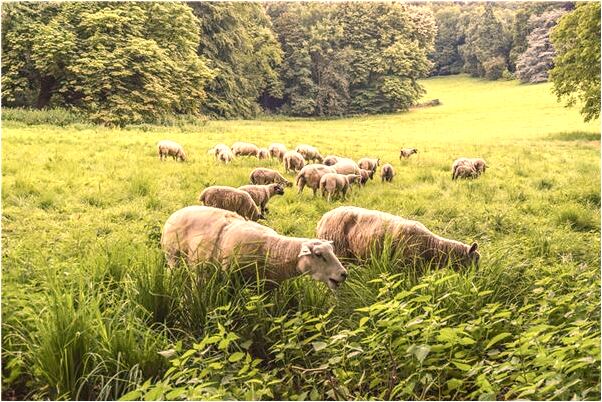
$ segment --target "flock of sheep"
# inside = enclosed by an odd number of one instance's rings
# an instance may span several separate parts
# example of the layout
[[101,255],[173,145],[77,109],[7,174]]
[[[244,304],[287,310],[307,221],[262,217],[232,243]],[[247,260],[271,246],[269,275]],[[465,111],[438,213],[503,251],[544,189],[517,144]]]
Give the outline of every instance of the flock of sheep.
[[[177,211],[169,217],[163,228],[161,244],[171,268],[182,260],[191,265],[212,261],[227,265],[235,262],[241,266],[259,268],[264,279],[277,283],[302,274],[307,274],[335,289],[347,278],[347,271],[339,261],[358,261],[368,258],[371,252],[381,253],[390,243],[392,252],[408,263],[427,262],[440,266],[465,267],[478,264],[479,257],[477,242],[470,245],[436,235],[420,223],[387,213],[351,206],[343,206],[327,212],[317,224],[316,239],[282,236],[269,227],[256,223],[268,213],[267,203],[273,196],[284,194],[285,188],[293,185],[275,169],[257,168],[250,173],[250,184],[236,188],[225,186],[211,186],[202,191],[199,200],[205,206],[190,206]],[[220,143],[207,152],[226,165],[239,156],[252,156],[261,159],[278,158],[283,164],[286,172],[296,173],[295,182],[300,194],[306,186],[311,188],[315,197],[319,189],[329,202],[334,195],[344,198],[353,184],[362,187],[375,175],[381,159],[363,158],[358,161],[334,155],[323,157],[315,147],[303,144],[289,151],[284,144],[274,143],[268,148],[260,148],[253,144],[238,142],[231,147]],[[486,162],[479,158],[461,158],[454,161],[452,168],[452,178],[476,178],[486,170]],[[186,155],[182,146],[172,141],[163,140],[157,144],[161,161],[170,156],[177,160],[186,161]],[[383,182],[391,182],[396,174],[393,166],[389,163],[382,165],[380,175]],[[399,158],[408,158],[418,151],[414,148],[401,149]],[[249,275],[254,275],[255,270],[248,269]]]

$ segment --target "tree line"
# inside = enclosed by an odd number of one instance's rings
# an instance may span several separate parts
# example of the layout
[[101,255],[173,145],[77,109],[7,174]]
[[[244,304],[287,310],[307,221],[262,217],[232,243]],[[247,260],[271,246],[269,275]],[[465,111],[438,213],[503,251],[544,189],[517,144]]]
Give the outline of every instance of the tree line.
[[[427,76],[466,73],[487,79],[517,78],[524,82],[546,82],[550,71],[557,95],[572,104],[586,99],[585,118],[599,117],[599,90],[596,101],[593,86],[600,81],[599,3],[482,3],[420,4],[359,2],[341,3],[268,3],[203,2],[179,3],[80,2],[76,3],[12,3],[2,7],[2,101],[5,106],[32,107],[69,107],[83,112],[95,123],[119,125],[155,122],[174,114],[205,115],[221,118],[251,118],[264,111],[296,116],[337,116],[407,110],[425,93],[418,80]],[[574,52],[576,32],[582,32],[578,43],[593,52],[587,61]],[[584,66],[575,70],[575,63]]]

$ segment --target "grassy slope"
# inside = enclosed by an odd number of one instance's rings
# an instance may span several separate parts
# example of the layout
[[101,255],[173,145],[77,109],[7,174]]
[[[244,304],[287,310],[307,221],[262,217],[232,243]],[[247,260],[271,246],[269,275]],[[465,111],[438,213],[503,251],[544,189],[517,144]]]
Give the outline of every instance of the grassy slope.
[[[83,126],[61,128],[50,126],[26,126],[16,122],[4,122],[2,137],[3,263],[3,309],[5,356],[12,356],[31,339],[12,336],[11,325],[25,327],[25,335],[39,327],[29,315],[48,303],[44,296],[56,289],[93,278],[99,265],[105,266],[110,250],[139,246],[139,250],[155,249],[159,227],[171,212],[185,205],[194,204],[201,190],[210,184],[243,185],[252,167],[265,166],[283,169],[275,162],[239,159],[229,166],[217,165],[205,152],[214,143],[246,140],[265,147],[271,142],[282,142],[291,147],[302,142],[317,145],[324,154],[331,153],[353,157],[376,156],[394,165],[398,174],[391,186],[372,181],[364,190],[354,191],[347,203],[312,199],[308,191],[299,197],[293,190],[271,202],[271,213],[266,224],[288,235],[312,236],[320,215],[338,205],[349,204],[387,211],[423,222],[435,232],[464,242],[478,241],[481,249],[483,272],[498,276],[500,271],[524,270],[536,280],[540,271],[555,270],[569,272],[579,266],[596,271],[600,263],[600,164],[599,122],[584,124],[576,111],[562,108],[550,93],[550,85],[523,86],[513,82],[485,82],[462,77],[425,80],[428,99],[439,98],[443,106],[413,110],[407,113],[336,120],[296,120],[224,121],[210,122],[203,127],[116,130]],[[471,182],[451,182],[450,163],[458,156],[483,156],[491,167],[481,179]],[[163,137],[183,143],[191,160],[189,164],[159,163],[154,144]],[[408,161],[398,161],[398,149],[402,146],[418,147],[420,153]],[[599,307],[599,293],[586,302]],[[103,299],[105,289],[98,286],[97,299]],[[31,365],[31,353],[19,356]],[[512,289],[513,283],[502,283],[503,288]],[[142,325],[137,335],[148,329]],[[54,381],[36,378],[42,383]]]

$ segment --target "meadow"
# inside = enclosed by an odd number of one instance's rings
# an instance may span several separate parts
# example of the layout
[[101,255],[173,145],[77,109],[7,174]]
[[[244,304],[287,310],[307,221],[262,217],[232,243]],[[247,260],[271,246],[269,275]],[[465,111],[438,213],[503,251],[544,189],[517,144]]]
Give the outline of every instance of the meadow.
[[[393,114],[328,120],[269,117],[242,121],[212,121],[174,126],[136,126],[114,129],[77,122],[49,124],[33,112],[3,110],[2,137],[2,394],[4,399],[427,399],[600,399],[600,122],[583,123],[578,111],[556,103],[549,84],[521,85],[514,81],[488,82],[459,76],[424,80],[426,99],[438,98],[442,105]],[[324,154],[378,157],[393,164],[398,174],[390,185],[374,179],[363,189],[354,189],[348,200],[331,202],[289,188],[283,197],[272,198],[266,224],[285,235],[311,237],[322,214],[342,204],[382,210],[420,221],[437,234],[467,243],[477,240],[482,259],[479,268],[460,272],[399,265],[382,255],[351,268],[348,280],[335,294],[322,284],[301,276],[272,291],[263,291],[261,283],[243,283],[238,273],[205,266],[212,274],[201,279],[193,269],[167,270],[158,244],[162,224],[173,211],[196,202],[202,189],[212,184],[243,186],[254,167],[265,166],[285,171],[280,163],[241,157],[224,167],[206,153],[215,144],[242,140],[267,147],[271,142],[315,144]],[[479,179],[451,181],[451,162],[459,156],[484,157],[490,167]],[[155,143],[170,138],[186,147],[188,163],[159,162]],[[398,157],[400,147],[417,147],[419,153],[401,162]]]

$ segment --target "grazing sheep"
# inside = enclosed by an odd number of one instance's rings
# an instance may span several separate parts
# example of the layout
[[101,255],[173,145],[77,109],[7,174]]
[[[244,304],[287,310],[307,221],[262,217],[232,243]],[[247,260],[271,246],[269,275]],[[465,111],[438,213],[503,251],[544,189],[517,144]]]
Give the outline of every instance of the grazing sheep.
[[253,279],[258,271],[261,278],[278,284],[286,280],[306,273],[315,280],[325,283],[330,289],[335,290],[345,281],[348,273],[334,254],[332,244],[324,240],[289,237],[281,235],[272,229],[254,222],[246,221],[234,213],[216,208],[201,206],[189,206],[177,211],[170,216],[164,225],[161,238],[161,246],[165,254],[169,267],[174,268],[182,258],[190,266],[206,262],[216,262],[226,267],[234,263],[243,268],[243,275]]
[[158,148],[158,152],[161,162],[169,156],[172,156],[174,160],[186,161],[187,158],[182,146],[174,141],[166,140],[162,140],[157,143]]
[[455,267],[466,267],[472,264],[477,265],[480,257],[477,251],[477,243],[469,245],[435,235],[420,222],[409,220],[388,213],[351,206],[343,206],[330,211],[323,215],[317,226],[317,237],[333,241],[335,253],[339,258],[348,258],[360,260],[368,258],[373,250],[381,254],[385,248],[386,240],[391,240],[392,253],[397,253],[406,262],[414,262],[419,259],[428,262],[432,262],[439,267],[444,267],[449,263]]
[[209,149],[208,153],[209,155],[213,155],[216,159],[219,159],[219,155],[221,152],[230,151],[230,147],[224,144],[218,144],[216,145],[210,149]]
[[395,172],[393,166],[390,164],[386,164],[382,166],[381,171],[381,181],[383,182],[385,181],[390,182],[392,181],[394,176],[395,176]]
[[234,158],[234,154],[232,152],[229,148],[227,148],[220,151],[217,156],[218,160],[226,164],[230,163]]
[[368,182],[368,180],[373,178],[373,176],[374,172],[369,170],[361,169],[360,170],[360,174],[361,178],[359,182],[360,186],[364,187],[363,186]]
[[375,173],[377,168],[380,163],[380,158],[374,159],[367,158],[363,158],[358,161],[358,166],[362,169],[368,170],[373,172],[373,174]]
[[463,157],[455,160],[452,165],[452,180],[459,178],[476,178],[486,170],[486,163],[483,159],[479,158],[467,158]]
[[301,194],[306,185],[312,189],[314,197],[315,196],[320,184],[321,177],[327,173],[337,173],[333,166],[327,166],[320,164],[310,164],[303,167],[297,175],[296,178],[296,183]]
[[292,183],[286,179],[278,172],[276,170],[264,168],[256,168],[251,172],[250,177],[250,183],[258,185],[265,185],[274,183],[278,183],[283,185],[287,187],[291,187]]
[[400,155],[399,159],[401,160],[401,158],[407,159],[408,158],[413,154],[417,154],[418,150],[415,148],[405,148],[400,150]]
[[329,155],[325,157],[323,161],[323,164],[327,166],[331,166],[337,163],[341,158],[341,157],[333,155]]
[[247,219],[255,221],[259,219],[264,219],[264,217],[261,213],[250,195],[246,192],[232,187],[224,186],[211,186],[202,191],[198,200],[205,205],[235,212]]
[[266,148],[260,148],[258,151],[257,155],[258,159],[269,159],[270,157],[270,153],[268,149]]
[[336,195],[342,195],[342,199],[346,199],[346,193],[350,188],[352,183],[356,182],[362,177],[354,174],[346,175],[335,173],[326,173],[321,177],[319,185],[323,197],[327,196],[327,201],[330,202],[331,196]]
[[337,173],[342,174],[360,174],[360,168],[355,161],[347,158],[340,158],[336,164],[332,166],[336,171]]
[[291,172],[295,173],[301,170],[305,165],[305,161],[302,155],[296,151],[291,151],[286,152],[283,158],[283,160],[286,172]]
[[268,148],[269,152],[272,157],[277,158],[282,162],[285,154],[286,154],[287,150],[287,149],[285,145],[280,143],[273,143]]
[[485,171],[487,167],[485,160],[481,158],[472,158],[471,160],[475,169],[479,175],[485,172]]
[[237,142],[233,144],[231,149],[235,157],[236,156],[253,156],[258,157],[259,153],[259,148],[255,145],[250,143],[242,142]]
[[323,162],[323,158],[316,147],[311,146],[306,144],[301,144],[297,146],[296,151],[300,153],[306,161],[318,162],[321,163]]
[[262,185],[245,185],[237,188],[240,190],[247,192],[251,197],[257,206],[259,207],[262,214],[266,214],[268,212],[267,203],[273,196],[278,195],[284,195],[284,188],[281,184],[275,183],[274,184]]

